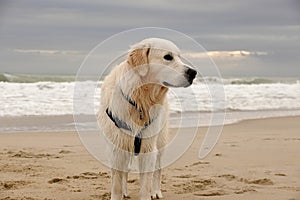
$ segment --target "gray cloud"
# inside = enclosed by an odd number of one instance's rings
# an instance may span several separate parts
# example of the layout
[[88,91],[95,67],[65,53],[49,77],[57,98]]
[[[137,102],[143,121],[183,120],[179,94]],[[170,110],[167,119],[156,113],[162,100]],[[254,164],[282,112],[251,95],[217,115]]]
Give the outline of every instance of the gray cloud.
[[168,0],[164,1],[156,0],[150,2],[140,1],[100,1],[60,0],[44,1],[36,0],[20,1],[13,0],[1,2],[0,8],[0,56],[1,62],[0,71],[19,73],[52,73],[75,74],[85,55],[79,55],[73,52],[87,52],[100,42],[112,35],[127,29],[146,26],[157,26],[175,29],[193,37],[209,51],[234,51],[267,52],[267,56],[252,56],[242,61],[230,61],[218,60],[217,63],[223,74],[229,76],[233,75],[290,76],[300,76],[299,64],[300,38],[300,15],[298,11],[300,7],[298,1],[294,0],[235,1],[231,0],[225,2],[190,0],[184,2],[177,0]]

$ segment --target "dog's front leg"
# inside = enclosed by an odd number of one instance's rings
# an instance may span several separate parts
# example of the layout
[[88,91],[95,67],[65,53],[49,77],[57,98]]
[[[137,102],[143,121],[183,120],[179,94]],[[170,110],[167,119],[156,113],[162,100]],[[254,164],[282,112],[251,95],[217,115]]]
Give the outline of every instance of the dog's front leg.
[[140,191],[140,200],[151,200],[152,182],[153,177],[153,173],[155,169],[155,165],[157,156],[157,153],[155,152],[150,152],[152,153],[143,154],[139,155],[139,160],[140,178],[140,182],[141,186]]
[[111,200],[121,200],[123,199],[122,190],[122,178],[123,172],[115,169],[111,169],[112,175],[111,173],[112,178],[112,182],[111,195]]
[[162,199],[163,197],[161,190],[161,156],[162,152],[159,152],[157,155],[156,165],[154,175],[153,173],[152,190],[152,199]]
[[140,176],[140,185],[141,183],[140,193],[139,198],[140,196],[140,200],[151,200],[151,189],[153,173],[152,172],[148,172],[146,173],[141,173]]
[[117,148],[115,148],[114,150],[113,148],[113,153],[111,157],[112,167],[111,172],[112,170],[112,183],[111,196],[111,200],[119,200],[123,199],[123,195],[126,196],[127,194],[127,187],[126,182],[127,184],[127,179],[128,167],[130,158],[130,154],[127,152]]
[[127,186],[128,172],[123,172],[122,177],[122,192],[124,197],[129,197],[128,194]]

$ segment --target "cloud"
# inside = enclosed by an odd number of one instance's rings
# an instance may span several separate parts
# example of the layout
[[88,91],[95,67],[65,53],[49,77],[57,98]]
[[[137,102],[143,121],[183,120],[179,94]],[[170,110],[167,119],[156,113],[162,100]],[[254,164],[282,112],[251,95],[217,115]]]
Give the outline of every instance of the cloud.
[[207,56],[208,56],[214,59],[243,59],[250,56],[264,56],[268,55],[268,52],[258,51],[250,51],[240,50],[237,50],[233,51],[217,51],[199,52],[192,52],[184,53],[184,57],[185,56],[188,58],[207,58]]
[[[38,72],[43,73],[75,73],[83,58],[94,46],[112,35],[128,29],[146,26],[154,26],[170,28],[185,33],[193,38],[207,49],[209,53],[188,53],[186,58],[201,60],[201,62],[210,56],[229,74],[238,74],[243,69],[249,69],[254,73],[268,75],[271,71],[279,76],[283,74],[282,70],[291,75],[299,74],[299,35],[300,27],[299,23],[300,15],[298,11],[300,5],[297,0],[290,0],[242,1],[228,0],[224,5],[214,1],[189,0],[184,5],[178,0],[154,0],[150,3],[143,1],[133,1],[127,2],[119,0],[113,1],[54,0],[50,1],[30,0],[26,1],[6,1],[0,3],[0,58],[1,62],[0,71],[12,71],[22,73]],[[239,66],[230,71],[228,66]],[[253,67],[255,59],[257,68]],[[24,62],[24,54],[27,62]]]
[[50,55],[83,55],[84,53],[83,51],[67,50],[47,50],[31,49],[14,49],[13,51],[17,53],[24,54],[33,54]]

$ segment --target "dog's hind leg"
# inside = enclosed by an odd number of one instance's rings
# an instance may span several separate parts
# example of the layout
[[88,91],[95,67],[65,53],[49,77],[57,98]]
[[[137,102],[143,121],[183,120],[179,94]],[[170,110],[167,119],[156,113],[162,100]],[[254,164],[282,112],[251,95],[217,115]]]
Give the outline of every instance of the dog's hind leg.
[[122,189],[123,197],[129,197],[128,194],[127,186],[128,172],[123,172],[122,175]]

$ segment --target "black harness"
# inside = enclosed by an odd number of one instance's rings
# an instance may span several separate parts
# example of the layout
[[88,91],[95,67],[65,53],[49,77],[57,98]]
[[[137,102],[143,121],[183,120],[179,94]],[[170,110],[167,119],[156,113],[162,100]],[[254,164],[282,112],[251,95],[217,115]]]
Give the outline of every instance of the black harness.
[[[156,119],[154,119],[150,120],[145,124],[144,125],[135,137],[134,140],[134,155],[137,156],[139,155],[141,147],[142,139],[142,132]],[[128,131],[133,132],[130,126],[125,122],[121,120],[117,117],[113,115],[111,111],[107,108],[106,111],[106,113],[111,120],[113,123],[114,121],[115,126],[121,129],[127,130]],[[141,109],[139,109],[137,103],[133,101],[130,97],[124,94],[122,90],[121,89],[121,93],[124,98],[133,106],[139,111],[140,116],[140,120],[144,119],[143,118],[143,113]]]

